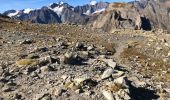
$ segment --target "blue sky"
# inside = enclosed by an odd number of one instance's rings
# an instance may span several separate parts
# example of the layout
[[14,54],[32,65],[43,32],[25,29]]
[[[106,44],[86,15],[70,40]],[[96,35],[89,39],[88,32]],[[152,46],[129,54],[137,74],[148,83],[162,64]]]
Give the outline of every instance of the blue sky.
[[[79,5],[87,4],[91,1],[93,0],[0,0],[0,13],[5,12],[3,11],[14,9],[19,10],[29,8],[42,8],[40,7],[48,5],[52,3],[61,1],[69,3],[69,4],[74,6]],[[114,2],[126,2],[131,0],[95,0],[97,1],[101,1]]]

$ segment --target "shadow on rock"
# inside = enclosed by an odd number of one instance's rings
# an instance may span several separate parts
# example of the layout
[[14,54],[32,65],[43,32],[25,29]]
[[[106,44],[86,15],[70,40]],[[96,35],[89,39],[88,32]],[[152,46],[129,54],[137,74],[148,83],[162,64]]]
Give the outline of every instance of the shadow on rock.
[[154,98],[154,100],[159,98],[159,96],[155,94],[157,93],[155,91],[146,89],[141,87],[139,88],[133,87],[135,86],[130,85],[130,90],[129,88],[130,92],[130,95],[132,99],[133,100],[153,100]]
[[69,62],[70,65],[88,65],[88,64],[84,62],[88,61],[82,58],[78,57],[76,58],[75,58],[70,61]]

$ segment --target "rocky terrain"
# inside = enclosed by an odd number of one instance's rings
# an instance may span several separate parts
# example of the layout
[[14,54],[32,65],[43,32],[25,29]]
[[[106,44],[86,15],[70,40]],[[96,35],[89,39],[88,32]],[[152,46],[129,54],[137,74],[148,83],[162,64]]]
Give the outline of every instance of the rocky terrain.
[[170,36],[162,31],[149,31],[129,29],[114,29],[111,33],[100,30],[94,29],[89,26],[78,25],[74,24],[51,24],[47,25],[39,24],[34,24],[27,22],[23,22],[11,19],[2,15],[0,18],[0,82],[0,99],[3,100],[77,100],[154,100],[170,100],[170,41]]

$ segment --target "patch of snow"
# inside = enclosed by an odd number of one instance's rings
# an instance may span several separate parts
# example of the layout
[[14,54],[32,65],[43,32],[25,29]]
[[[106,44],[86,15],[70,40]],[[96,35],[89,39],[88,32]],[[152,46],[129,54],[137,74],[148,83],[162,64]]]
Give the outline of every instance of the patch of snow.
[[73,11],[74,11],[74,7],[70,9],[72,10]]
[[91,14],[90,10],[88,10],[84,13],[82,14],[89,15]]
[[40,10],[42,8],[37,8],[34,10]]
[[59,7],[60,6],[53,8],[49,8],[52,10],[58,14],[56,15],[61,15],[62,12],[64,8],[63,6]]
[[65,3],[61,1],[61,2],[58,3],[61,5],[63,5]]
[[17,15],[17,17],[20,17],[22,15]]
[[60,5],[63,5],[65,3],[61,1],[56,4]]
[[24,13],[29,14],[33,9],[28,8],[23,11]]
[[102,8],[104,9],[99,9],[94,12],[93,13],[93,14],[98,13],[100,13],[106,10],[106,8]]
[[18,11],[17,11],[13,13],[9,13],[8,16],[11,17],[15,16],[20,12]]
[[90,5],[96,5],[97,3],[97,1],[93,0],[90,2]]

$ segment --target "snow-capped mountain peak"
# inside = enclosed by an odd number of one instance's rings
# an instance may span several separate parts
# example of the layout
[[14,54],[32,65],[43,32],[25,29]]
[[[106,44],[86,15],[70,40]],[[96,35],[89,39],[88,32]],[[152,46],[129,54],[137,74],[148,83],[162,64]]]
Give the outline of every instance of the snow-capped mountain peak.
[[90,2],[90,5],[96,5],[97,3],[97,1],[93,0]]
[[64,8],[63,6],[57,6],[53,8],[49,7],[49,9],[50,9],[56,13],[58,14],[56,15],[61,15],[62,12]]
[[26,14],[28,14],[34,9],[29,8],[25,9],[24,10],[23,12]]
[[61,1],[57,4],[62,5],[65,3]]
[[13,12],[8,14],[9,17],[11,17],[15,16],[19,14],[19,10],[17,10]]

